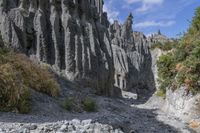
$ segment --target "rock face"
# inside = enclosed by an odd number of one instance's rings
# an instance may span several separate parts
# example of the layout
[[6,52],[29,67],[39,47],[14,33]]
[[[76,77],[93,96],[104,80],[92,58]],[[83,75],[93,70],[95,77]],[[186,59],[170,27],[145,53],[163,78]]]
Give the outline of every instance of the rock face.
[[200,96],[199,94],[194,96],[190,93],[187,92],[185,87],[181,87],[174,91],[173,91],[170,89],[167,90],[166,94],[166,98],[165,103],[163,109],[164,111],[174,115],[187,122],[193,120],[198,120],[200,121],[199,117],[200,115],[199,106],[200,108]]
[[151,50],[152,62],[152,71],[154,75],[154,79],[156,88],[158,89],[159,87],[158,77],[159,79],[158,74],[157,60],[159,60],[159,57],[164,54],[167,53],[158,48],[154,48],[156,49]]
[[127,19],[125,23],[121,26],[116,20],[110,27],[110,36],[112,44],[114,61],[115,73],[115,85],[123,90],[128,91],[135,92],[139,94],[147,92],[151,92],[155,89],[154,80],[154,79],[151,67],[152,63],[151,55],[149,47],[149,43],[146,38],[142,33],[138,32],[133,32],[132,27],[132,14],[130,14]]
[[0,29],[3,40],[7,46],[11,47],[16,50],[26,53],[27,55],[35,58],[39,61],[52,65],[56,70],[61,72],[71,81],[78,81],[88,86],[96,88],[98,94],[103,94],[110,95],[112,92],[113,78],[114,73],[112,49],[107,29],[109,24],[106,13],[103,12],[103,0],[0,0]]

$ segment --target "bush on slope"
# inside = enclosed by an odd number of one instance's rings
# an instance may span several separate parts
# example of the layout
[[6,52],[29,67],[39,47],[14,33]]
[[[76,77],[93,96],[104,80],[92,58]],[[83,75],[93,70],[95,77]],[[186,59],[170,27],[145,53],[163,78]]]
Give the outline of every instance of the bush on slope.
[[167,54],[161,56],[157,63],[158,65],[158,73],[160,85],[160,89],[164,91],[165,91],[166,88],[176,89],[180,87],[180,86],[184,86],[188,89],[186,90],[193,92],[193,94],[196,94],[200,89],[200,7],[198,8],[197,8],[196,12],[190,27],[187,32],[180,40],[177,45],[175,49],[171,51]]
[[57,96],[59,92],[59,87],[57,83],[54,79],[52,75],[48,70],[37,64],[32,62],[29,58],[22,54],[11,52],[1,47],[0,50],[0,111],[14,111],[22,113],[27,113],[31,110],[30,93],[30,89],[33,89],[39,92],[41,92],[49,95],[50,96]]

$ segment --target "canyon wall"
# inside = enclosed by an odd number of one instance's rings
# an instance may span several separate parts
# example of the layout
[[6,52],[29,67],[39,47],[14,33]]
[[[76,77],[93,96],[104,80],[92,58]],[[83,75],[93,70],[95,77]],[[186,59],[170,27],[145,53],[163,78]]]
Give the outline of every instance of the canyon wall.
[[0,28],[2,38],[6,46],[26,54],[32,58],[51,65],[58,72],[64,75],[68,80],[78,82],[89,87],[96,88],[96,92],[99,94],[111,95],[118,88],[132,92],[149,94],[155,90],[155,84],[152,69],[151,71],[152,61],[148,40],[141,32],[133,32],[132,25],[132,20],[133,16],[130,14],[124,24],[120,25],[116,20],[111,26],[107,18],[107,14],[103,10],[103,0],[1,0],[0,3]]
[[17,51],[20,51],[37,60],[52,65],[56,70],[64,74],[68,80],[80,82],[81,84],[95,88],[98,94],[112,95],[114,71],[112,50],[108,30],[107,30],[109,23],[107,19],[107,14],[103,12],[103,0],[0,0],[0,29],[3,40],[7,47],[10,47]]
[[113,50],[113,54],[115,71],[115,85],[123,90],[133,92],[140,95],[141,94],[146,94],[148,95],[154,92],[155,88],[155,85],[153,73],[151,68],[152,64],[152,60],[148,41],[144,34],[140,32],[133,32],[132,23],[134,22],[132,21],[133,17],[131,13],[123,25],[120,24],[116,21],[111,25],[109,30],[110,32],[110,36]]

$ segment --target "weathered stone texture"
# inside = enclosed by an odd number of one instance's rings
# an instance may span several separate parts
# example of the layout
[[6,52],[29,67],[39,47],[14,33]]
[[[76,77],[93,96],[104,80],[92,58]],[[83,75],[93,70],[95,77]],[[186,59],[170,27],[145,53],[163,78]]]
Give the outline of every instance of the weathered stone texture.
[[56,68],[56,70],[64,72],[68,80],[81,82],[86,85],[97,89],[97,93],[109,95],[112,93],[113,78],[114,72],[111,45],[108,32],[107,30],[109,23],[107,19],[106,13],[103,13],[103,0],[0,0],[0,29],[3,40],[7,46],[11,47],[16,50],[26,53],[29,56],[35,57],[38,60],[50,64]]
[[147,92],[147,93],[152,92],[155,88],[153,74],[151,68],[152,61],[151,56],[151,54],[149,48],[149,43],[146,38],[142,33],[138,32],[133,32],[132,27],[132,15],[130,14],[127,19],[123,25],[120,25],[116,20],[110,27],[110,36],[112,44],[114,61],[115,73],[115,85],[123,90],[130,91],[134,92],[139,94]]

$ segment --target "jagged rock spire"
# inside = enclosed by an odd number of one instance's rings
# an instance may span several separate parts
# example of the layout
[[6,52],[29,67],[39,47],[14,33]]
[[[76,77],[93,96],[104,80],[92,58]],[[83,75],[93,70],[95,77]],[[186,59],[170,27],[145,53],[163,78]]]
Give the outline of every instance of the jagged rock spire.
[[127,24],[127,26],[131,26],[131,30],[132,28],[133,21],[133,17],[132,13],[129,13],[129,14],[126,20],[125,24]]
[[133,16],[131,12],[130,12],[127,19],[128,19],[132,20],[133,18]]
[[160,29],[159,29],[157,34],[160,35],[161,35],[161,33]]
[[110,37],[112,44],[115,73],[115,86],[121,88],[122,90],[126,90],[131,91],[138,94],[143,93],[145,87],[149,89],[144,91],[149,92],[151,92],[154,88],[153,76],[151,70],[151,57],[150,52],[148,47],[149,45],[147,40],[143,33],[137,32],[133,32],[132,23],[133,25],[133,17],[132,13],[130,13],[127,18],[124,24],[122,25],[119,24],[117,20],[113,22],[115,23],[110,26]]
[[133,30],[132,26],[133,22],[133,17],[132,13],[130,13],[127,18],[125,22],[122,27],[122,33],[121,35],[123,39],[122,48],[123,46],[126,50],[128,47],[132,47],[131,50],[134,46],[134,40],[132,34],[133,36]]

